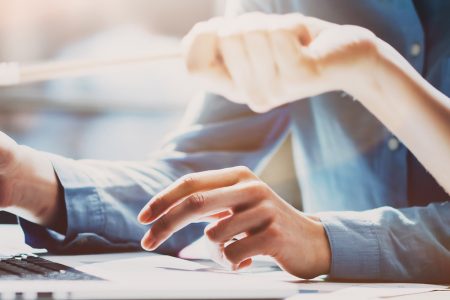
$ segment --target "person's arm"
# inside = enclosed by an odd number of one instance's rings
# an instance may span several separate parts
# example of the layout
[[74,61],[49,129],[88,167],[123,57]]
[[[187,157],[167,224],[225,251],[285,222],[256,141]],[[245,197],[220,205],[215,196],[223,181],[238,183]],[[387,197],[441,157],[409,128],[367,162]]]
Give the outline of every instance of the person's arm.
[[[264,115],[259,115],[252,112],[244,105],[236,105],[219,96],[209,94],[192,103],[183,124],[160,152],[155,154],[148,161],[125,162],[90,161],[86,160],[77,161],[18,146],[6,136],[0,141],[1,157],[4,162],[0,167],[0,190],[3,194],[0,198],[0,206],[32,221],[31,223],[21,219],[21,223],[26,232],[27,241],[35,247],[45,247],[53,251],[74,252],[88,252],[104,250],[139,249],[141,238],[148,228],[138,223],[136,217],[139,211],[150,198],[183,174],[213,168],[218,168],[237,165],[246,165],[254,169],[258,167],[263,159],[276,147],[287,131],[289,120],[287,111],[283,108]],[[204,224],[196,224],[164,245],[161,251],[174,253],[200,236],[203,232]],[[67,216],[67,226],[66,230],[45,230],[34,223],[55,229],[55,223]],[[62,202],[68,212],[66,216],[63,209],[58,209]],[[61,191],[57,187],[58,179],[61,184]]]
[[415,207],[396,209],[389,207],[385,207],[359,212],[332,212],[317,214],[326,230],[332,252],[332,256],[329,275],[330,279],[345,280],[365,280],[434,283],[449,283],[450,277],[450,201],[440,203],[432,203],[425,207]]
[[394,49],[388,44],[375,37],[373,41],[374,47],[369,54],[372,58],[361,71],[360,78],[352,83],[348,82],[343,89],[356,98],[403,142],[446,191],[450,193],[450,99],[430,84]]
[[[321,274],[328,274],[334,279],[442,282],[448,281],[450,258],[450,225],[449,202],[405,209],[381,208],[359,213],[332,212],[318,216],[310,216],[294,212],[282,199],[250,172],[237,168],[190,174],[158,194],[141,212],[139,218],[141,222],[154,224],[141,241],[145,249],[152,250],[178,230],[194,220],[218,211],[229,212],[206,231],[211,242],[217,245],[218,257],[236,268],[247,266],[252,256],[260,254],[272,256],[283,268],[295,275],[308,278]],[[300,15],[273,15],[251,14],[235,18],[215,19],[197,26],[185,39],[187,65],[192,74],[198,76],[209,89],[225,95],[236,102],[246,103],[256,111],[265,111],[292,101],[325,92],[342,89],[355,94],[371,110],[391,126],[395,125],[394,118],[385,117],[393,108],[383,109],[381,102],[370,103],[378,98],[365,97],[373,90],[380,97],[385,91],[377,85],[383,83],[383,70],[398,78],[389,84],[406,89],[402,96],[417,97],[415,101],[432,101],[431,112],[426,112],[426,121],[433,122],[427,127],[437,133],[428,141],[441,150],[430,152],[438,156],[424,157],[448,165],[448,106],[448,99],[425,84],[412,80],[416,73],[401,74],[401,70],[389,64],[389,52],[369,30],[354,26],[340,26]],[[449,185],[438,169],[433,170],[436,176],[441,176],[442,185]],[[412,109],[413,117],[421,110]],[[394,96],[383,104],[395,101]],[[411,95],[415,90],[423,95]],[[240,240],[234,241],[234,236],[241,236]]]
[[287,103],[331,91],[342,90],[354,96],[396,135],[400,138],[445,189],[450,192],[450,154],[450,100],[421,77],[398,52],[367,29],[356,26],[335,24],[299,14],[279,15],[269,15],[258,13],[252,13],[233,18],[217,18],[197,25],[184,39],[186,65],[191,74],[199,78],[207,89],[223,95],[238,103],[244,103],[257,112],[264,112]]
[[142,246],[148,250],[154,250],[173,234],[195,220],[219,212],[224,213],[217,222],[211,224],[205,232],[212,246],[213,258],[218,262],[236,270],[250,265],[252,256],[265,255],[272,256],[283,269],[301,278],[312,278],[326,273],[331,279],[447,283],[450,275],[450,202],[434,203],[426,207],[415,207],[400,209],[385,207],[359,212],[333,212],[307,215],[297,211],[289,205],[248,169],[237,167],[228,169],[214,170],[186,175],[156,195],[141,211],[138,219],[145,224],[151,223],[152,227],[142,239]]

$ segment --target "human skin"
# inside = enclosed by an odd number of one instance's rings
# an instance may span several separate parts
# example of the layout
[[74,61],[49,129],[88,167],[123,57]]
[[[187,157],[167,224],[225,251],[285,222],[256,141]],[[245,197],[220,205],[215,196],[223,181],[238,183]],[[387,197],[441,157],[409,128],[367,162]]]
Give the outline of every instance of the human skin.
[[39,151],[20,145],[0,131],[0,209],[5,210],[44,226],[55,228],[59,231],[65,230],[59,227],[61,221],[58,215],[63,210],[62,191],[52,165],[47,155]]
[[[187,68],[192,75],[200,79],[207,89],[238,103],[244,103],[257,112],[264,112],[287,103],[329,91],[342,90],[353,96],[388,127],[417,157],[444,188],[450,191],[450,113],[450,100],[424,80],[399,53],[368,30],[357,26],[338,25],[298,14],[282,15],[268,15],[253,13],[234,18],[218,18],[197,25],[185,38],[184,45]],[[224,216],[207,228],[205,232],[220,261],[236,269],[249,265],[253,256],[262,254],[272,256],[283,269],[303,279],[329,273],[331,255],[326,234],[318,217],[297,212],[248,169],[239,167],[191,174],[185,176],[155,196],[141,212],[138,218],[142,223],[152,223],[152,227],[142,239],[142,246],[148,250],[154,250],[175,232],[189,223],[215,213],[225,212]]]
[[[343,90],[354,96],[388,127],[416,156],[446,190],[450,191],[450,174],[445,166],[450,166],[450,100],[426,82],[394,49],[365,29],[354,26],[342,26],[299,15],[282,16],[254,14],[234,19],[218,19],[198,25],[184,40],[186,64],[192,75],[201,78],[206,88],[239,103],[246,103],[255,110],[261,112],[306,97],[334,90]],[[232,184],[220,180],[207,188],[190,188],[187,196],[176,199],[175,203],[164,203],[165,194],[184,189],[185,184],[204,187],[207,176],[191,173],[154,197],[138,218],[144,223],[153,222],[153,228],[143,240],[142,245],[151,250],[175,231],[192,221],[219,211],[226,211],[226,216],[218,217],[218,222],[208,227],[207,234],[222,260],[236,269],[250,264],[249,257],[261,253],[272,255],[286,270],[300,277],[311,277],[328,272],[330,252],[326,235],[318,218],[295,211],[266,185],[247,169],[239,167],[215,171],[238,177]],[[65,228],[58,216],[64,208],[62,191],[48,155],[18,144],[0,132],[0,208],[9,211],[34,222],[64,232]],[[262,240],[272,239],[279,248],[287,248],[283,252],[271,250],[262,244],[248,253],[235,251],[239,244],[222,243],[230,229],[222,228],[246,222],[230,221],[253,211],[258,230],[233,229],[250,236],[257,236]],[[190,205],[198,211],[189,208],[174,218],[169,218],[180,205]],[[225,201],[234,192],[236,200],[252,204],[246,209],[238,203]],[[305,254],[304,262],[308,269],[298,263],[299,252]],[[157,214],[151,205],[162,205]],[[205,192],[221,197],[205,198]],[[215,199],[213,206],[209,206],[210,199]],[[254,192],[259,197],[247,197]],[[160,227],[168,229],[159,234]],[[254,54],[249,59],[244,53]],[[255,86],[264,88],[261,93]],[[255,237],[255,245],[260,244]]]

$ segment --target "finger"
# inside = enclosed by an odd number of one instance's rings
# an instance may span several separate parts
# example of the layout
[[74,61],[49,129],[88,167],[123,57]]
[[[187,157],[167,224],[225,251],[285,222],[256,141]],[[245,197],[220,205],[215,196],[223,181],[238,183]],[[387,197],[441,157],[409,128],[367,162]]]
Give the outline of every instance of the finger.
[[277,71],[271,44],[270,43],[268,33],[265,31],[252,31],[244,34],[244,38],[246,49],[253,71],[254,77],[259,87],[264,91],[271,92],[267,87],[272,87],[276,77]]
[[238,21],[236,21],[236,25],[232,23],[222,29],[219,33],[219,45],[223,60],[234,85],[237,90],[236,96],[241,99],[230,99],[236,102],[236,100],[242,102],[247,100],[257,93],[253,80],[253,73],[242,35],[240,31]]
[[251,258],[247,258],[249,259],[246,259],[240,263],[239,264],[236,269],[239,270],[246,268],[252,265],[253,261],[253,259]]
[[142,209],[138,216],[138,220],[142,223],[149,223],[159,217],[169,209],[187,196],[199,191],[234,185],[241,180],[249,178],[253,176],[251,171],[245,167],[234,167],[224,169],[201,172],[186,175],[181,178],[151,199],[147,205]]
[[231,212],[229,211],[223,211],[225,212],[220,212],[216,214],[214,214],[208,217],[210,217],[210,218],[218,220],[229,216],[231,215]]
[[298,40],[298,39],[292,32],[283,30],[277,30],[271,33],[271,38],[273,42],[275,56],[281,79],[283,83],[283,101],[288,102],[311,96],[315,94],[321,87],[321,82],[317,80],[319,78],[321,66],[317,62],[309,47],[303,47]]
[[205,231],[206,236],[212,241],[220,244],[228,241],[239,234],[248,232],[255,233],[264,229],[271,221],[272,215],[272,211],[263,206],[259,205],[250,209],[237,213],[219,221],[215,224],[209,226]]
[[277,30],[277,25],[279,29],[286,30],[292,34],[299,43],[303,46],[307,46],[312,40],[313,35],[316,27],[314,22],[309,18],[297,13],[291,13],[293,14],[288,14],[284,16],[278,16],[279,22],[272,28]]
[[205,87],[212,92],[228,95],[226,94],[233,90],[232,81],[227,69],[224,64],[220,51],[217,34],[219,26],[226,20],[223,18],[214,18],[206,22],[198,23],[182,40],[183,55],[188,72],[195,77],[201,80]]
[[148,235],[142,240],[142,244],[145,249],[154,250],[174,233],[192,222],[202,217],[218,212],[241,206],[251,207],[255,203],[264,195],[256,190],[260,187],[252,183],[244,184],[220,188],[203,192],[199,192],[191,195],[181,202],[155,221]]
[[249,266],[252,264],[252,259],[250,258],[237,265],[231,264],[224,256],[224,255],[223,251],[225,246],[224,244],[220,244],[214,243],[207,239],[205,241],[205,245],[209,254],[211,259],[219,265],[226,269],[227,270],[239,270]]
[[231,269],[236,268],[230,264],[230,262],[225,259],[224,256],[223,252],[224,248],[224,244],[220,244],[214,243],[207,239],[205,241],[205,245],[211,259],[218,264],[224,268],[228,270],[233,270]]
[[[305,16],[301,16],[302,20],[302,22],[305,26],[307,29],[310,36],[310,41],[312,41],[322,32],[328,29],[332,28],[336,26],[336,24],[327,21],[312,17]],[[308,46],[308,43],[303,44]]]
[[265,231],[262,231],[254,235],[251,235],[247,237],[237,241],[230,244],[224,248],[224,256],[230,263],[234,265],[238,265],[247,259],[257,255],[270,255],[273,251],[274,244],[270,235],[267,235]]
[[292,77],[297,71],[299,65],[301,61],[300,50],[300,44],[293,33],[285,29],[277,29],[270,32],[271,45],[273,46],[273,50],[276,64],[279,71],[282,77],[286,77],[287,76]]
[[256,31],[251,31],[243,35],[247,52],[251,65],[253,77],[254,85],[256,85],[258,94],[253,98],[251,103],[253,107],[259,107],[264,108],[268,106],[271,99],[278,93],[277,76],[278,71],[275,62],[274,54],[272,50],[272,46],[270,43],[268,33],[265,31],[260,30]]
[[216,222],[216,221],[227,217],[231,215],[233,213],[229,210],[225,211],[222,211],[208,216],[204,217],[199,220],[201,222]]

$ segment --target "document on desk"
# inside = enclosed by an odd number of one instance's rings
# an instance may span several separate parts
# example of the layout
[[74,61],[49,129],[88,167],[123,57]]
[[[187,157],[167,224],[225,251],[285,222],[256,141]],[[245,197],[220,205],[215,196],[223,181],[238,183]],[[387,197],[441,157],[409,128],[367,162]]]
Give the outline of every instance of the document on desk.
[[[125,277],[127,285],[135,287],[140,290],[145,289],[157,294],[163,293],[168,290],[180,290],[184,293],[189,292],[189,297],[200,298],[217,298],[217,295],[228,295],[231,299],[239,296],[243,298],[282,298],[294,295],[297,291],[296,285],[288,281],[293,277],[282,271],[254,272],[233,272],[215,268],[199,263],[167,256],[157,255],[144,257],[118,260],[81,266],[78,270],[116,282],[123,282]],[[208,293],[212,297],[207,297]]]

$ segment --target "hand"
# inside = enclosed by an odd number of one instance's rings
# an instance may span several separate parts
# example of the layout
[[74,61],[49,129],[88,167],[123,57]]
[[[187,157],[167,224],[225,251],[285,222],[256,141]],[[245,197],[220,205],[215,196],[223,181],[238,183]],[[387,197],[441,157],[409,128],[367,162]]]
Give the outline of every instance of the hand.
[[58,211],[60,207],[60,193],[58,182],[51,163],[47,156],[42,153],[27,147],[21,146],[5,134],[0,131],[0,210],[5,210],[14,213],[31,221],[38,223],[42,225],[51,227],[55,224],[59,224],[58,217]]
[[360,27],[347,25],[342,26],[298,14],[280,15],[267,15],[259,13],[250,13],[234,18],[214,18],[209,21],[197,24],[183,40],[184,55],[188,71],[203,82],[205,89],[220,94],[235,102],[248,104],[250,108],[258,112],[264,112],[278,106],[303,98],[334,90],[347,90],[351,86],[357,84],[373,65],[376,49],[375,36],[368,30]]
[[14,181],[10,178],[15,178],[17,174],[20,165],[18,155],[19,151],[19,147],[16,142],[6,135],[0,131],[0,209],[7,208],[13,206],[14,192]]
[[[226,212],[223,217],[206,228],[205,234],[222,252],[222,256],[235,269],[250,265],[251,257],[257,255],[268,255],[274,258],[283,269],[301,278],[311,278],[329,272],[330,260],[330,251],[326,234],[320,220],[300,213],[283,200],[247,168],[242,167],[194,173],[183,177],[154,197],[138,216],[140,223],[154,223],[142,240],[142,246],[148,250],[154,250],[174,233],[189,223],[214,214]],[[241,240],[233,241],[235,236],[243,236]]]

